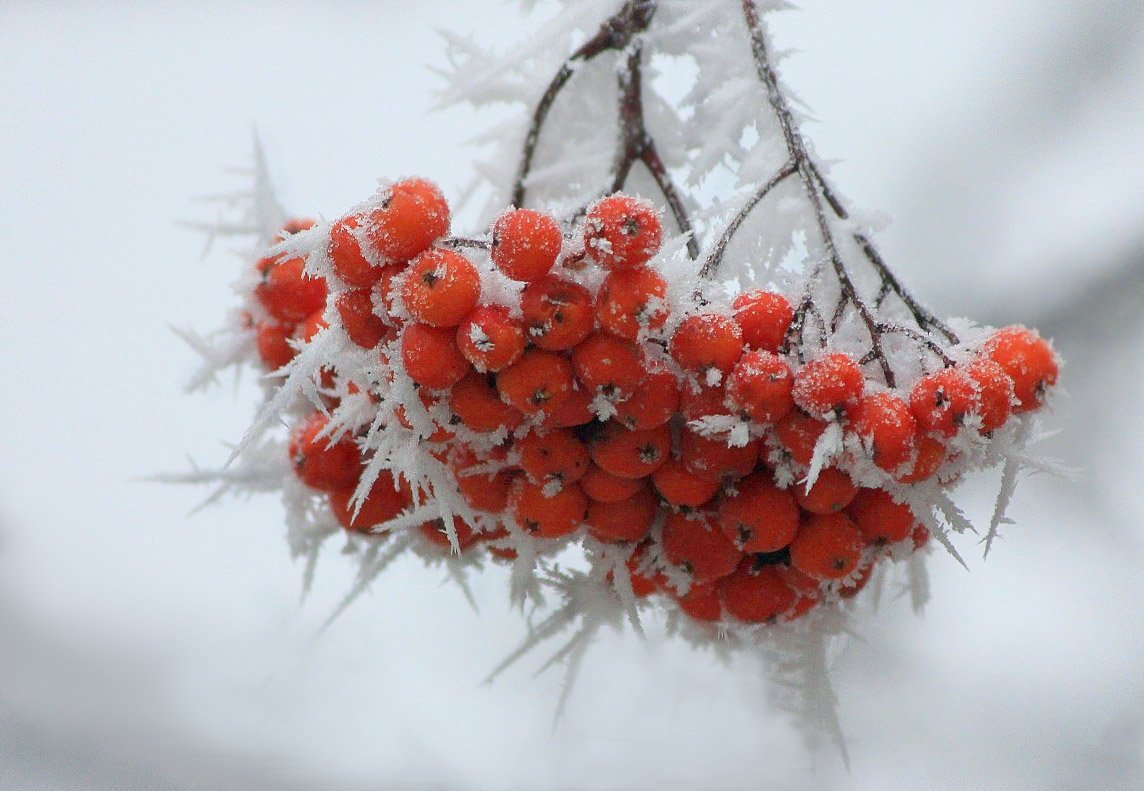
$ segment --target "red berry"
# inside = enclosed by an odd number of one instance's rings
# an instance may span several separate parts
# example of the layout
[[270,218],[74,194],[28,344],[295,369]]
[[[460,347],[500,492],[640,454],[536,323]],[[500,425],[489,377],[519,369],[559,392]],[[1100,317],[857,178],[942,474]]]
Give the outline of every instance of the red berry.
[[368,533],[375,527],[391,520],[412,504],[412,495],[409,485],[402,479],[395,479],[390,471],[383,469],[354,516],[355,508],[352,502],[353,488],[332,491],[329,496],[332,510],[336,518],[343,528],[349,531]]
[[692,584],[687,594],[675,597],[682,611],[695,620],[706,622],[718,621],[722,616],[722,609],[715,585],[711,583],[705,584]]
[[311,314],[324,308],[327,296],[325,279],[307,276],[304,272],[304,261],[300,256],[282,259],[265,258],[257,262],[262,281],[254,289],[255,296],[264,308],[275,318],[288,323],[296,323],[304,320]]
[[479,273],[469,260],[455,251],[439,248],[432,248],[422,253],[410,262],[407,274],[402,284],[401,293],[404,306],[417,321],[440,327],[456,327],[476,306],[480,296],[481,284]]
[[615,419],[630,429],[651,429],[668,422],[679,409],[680,396],[678,384],[673,374],[661,365],[653,362],[648,368],[646,377],[637,385],[629,398],[615,405],[616,412]]
[[603,332],[594,332],[572,350],[572,360],[574,371],[581,384],[590,392],[598,392],[611,399],[621,400],[630,396],[644,379],[646,374],[643,352],[636,344]]
[[915,383],[910,392],[910,408],[920,431],[950,438],[957,433],[967,414],[972,410],[975,396],[973,383],[959,368],[946,368],[941,371],[924,376]]
[[274,238],[275,243],[281,242],[286,238],[302,231],[310,229],[315,225],[315,221],[310,218],[290,218],[285,222],[280,231]]
[[809,466],[813,458],[814,450],[818,441],[828,424],[821,420],[811,417],[800,411],[795,410],[791,412],[776,425],[776,436],[782,448],[797,465]]
[[587,446],[566,429],[556,429],[542,435],[536,432],[531,433],[516,443],[520,456],[520,466],[534,483],[543,484],[554,480],[566,484],[576,482],[587,472],[589,464],[589,454]]
[[999,330],[993,334],[985,344],[982,351],[983,355],[997,362],[1013,382],[1016,401],[1013,411],[1018,413],[1037,409],[1044,401],[1047,389],[1056,383],[1059,372],[1059,362],[1051,346],[1033,330],[1020,326],[1011,326]]
[[626,563],[630,577],[632,591],[636,597],[645,597],[666,585],[666,579],[661,571],[649,569],[647,572],[641,571],[650,545],[650,540],[645,540],[635,548]]
[[497,388],[504,400],[526,415],[532,415],[557,409],[573,395],[573,375],[571,363],[564,357],[550,352],[530,349],[515,363],[497,375]]
[[690,573],[694,582],[711,582],[734,571],[742,556],[742,552],[715,526],[712,514],[695,512],[690,514],[676,513],[669,514],[663,529],[662,540],[663,549],[669,561]]
[[655,486],[665,501],[674,506],[696,508],[707,503],[719,492],[721,485],[719,481],[689,472],[678,460],[670,459],[652,475],[652,479]]
[[295,473],[301,481],[312,488],[327,491],[343,490],[355,487],[361,472],[362,462],[360,452],[351,435],[344,435],[334,442],[327,436],[320,436],[328,427],[330,419],[319,413],[314,413],[297,427],[292,434],[288,450]]
[[514,519],[525,531],[538,538],[558,538],[575,532],[584,520],[588,506],[588,500],[577,484],[566,484],[557,491],[551,491],[551,485],[537,485],[520,476],[515,480],[510,490],[509,507]]
[[585,425],[594,422],[596,417],[591,408],[594,396],[585,389],[574,385],[574,389],[569,393],[567,398],[558,402],[555,406],[546,410],[545,417],[540,425],[546,428],[566,428]]
[[602,328],[615,335],[630,340],[636,340],[642,330],[653,331],[663,326],[669,314],[666,298],[667,283],[661,276],[647,266],[613,271],[604,279],[596,298],[595,314]]
[[624,269],[638,267],[648,262],[661,247],[663,229],[659,214],[650,203],[627,195],[616,194],[600,199],[588,209],[583,228],[585,250],[592,259],[608,269]]
[[718,517],[720,528],[743,552],[756,553],[777,551],[787,546],[795,536],[799,525],[799,508],[790,492],[776,487],[768,474],[758,473],[749,476],[738,482],[734,494],[725,494],[718,505]]
[[520,281],[533,281],[547,274],[558,258],[563,242],[560,226],[552,216],[528,209],[511,209],[500,216],[493,224],[490,254],[494,264],[509,278]]
[[790,546],[790,561],[793,566],[809,576],[821,579],[840,579],[849,575],[857,567],[863,545],[862,536],[855,525],[845,514],[835,513],[826,515],[812,515],[802,527]]
[[762,290],[757,290],[740,294],[734,301],[732,306],[735,312],[735,319],[742,331],[744,343],[748,348],[774,352],[778,352],[784,341],[793,317],[793,310],[788,300],[783,295]]
[[521,293],[521,309],[529,341],[539,348],[551,351],[566,350],[578,344],[591,333],[594,321],[591,295],[584,286],[549,275],[528,284]]
[[660,507],[659,500],[651,490],[645,487],[629,498],[616,502],[591,501],[588,506],[586,521],[590,533],[599,540],[607,542],[639,540],[645,536],[650,529]]
[[704,437],[690,430],[684,430],[681,434],[680,461],[687,470],[693,473],[716,481],[741,478],[753,471],[759,456],[759,446],[757,441],[753,440],[743,447],[730,447],[725,439]]
[[738,620],[753,623],[763,623],[775,618],[795,605],[796,594],[785,584],[773,565],[764,565],[756,570],[754,561],[747,557],[733,573],[718,582],[719,596],[727,612]]
[[336,299],[336,306],[344,328],[351,341],[362,348],[371,349],[377,346],[387,334],[388,328],[373,311],[372,290],[368,288],[358,288],[341,292]]
[[382,272],[364,255],[359,239],[356,234],[357,230],[366,220],[362,215],[347,215],[335,221],[331,229],[327,252],[334,274],[347,285],[353,288],[371,288]]
[[420,385],[436,390],[448,388],[462,380],[471,368],[457,346],[455,332],[450,328],[441,328],[423,324],[411,324],[406,327],[401,339],[402,362],[408,375]]
[[813,514],[828,514],[840,511],[847,507],[857,494],[858,488],[846,473],[833,467],[822,470],[815,482],[808,491],[802,483],[795,486],[795,496],[801,508]]
[[304,343],[309,343],[317,334],[320,331],[328,326],[323,314],[325,309],[318,309],[295,327],[293,337],[297,341]]
[[470,507],[476,510],[501,515],[507,506],[510,486],[515,477],[512,471],[502,471],[490,474],[479,473],[468,475],[459,470],[456,477],[459,492]]
[[838,592],[841,598],[849,599],[855,596],[866,586],[870,579],[874,568],[874,563],[868,563],[858,570],[856,578],[849,582],[840,586]]
[[793,380],[790,368],[782,358],[772,352],[756,350],[744,353],[729,374],[725,386],[727,404],[732,410],[756,422],[774,422],[783,418],[793,406],[792,393]]
[[646,483],[640,479],[621,478],[605,471],[592,464],[579,483],[586,495],[591,499],[598,502],[613,503],[628,499],[646,487]]
[[927,545],[930,537],[930,530],[923,524],[919,522],[914,527],[910,534],[911,541],[915,552],[919,551]]
[[846,354],[830,353],[808,361],[795,375],[792,395],[796,405],[809,415],[826,420],[838,417],[848,407],[856,403],[862,397],[865,379],[859,364]]
[[671,338],[670,351],[672,356],[683,369],[694,373],[703,374],[713,368],[725,373],[731,370],[742,354],[743,350],[742,334],[738,324],[731,318],[716,314],[708,313],[687,317],[679,326]]
[[380,268],[378,277],[373,287],[373,299],[374,303],[382,313],[383,320],[390,324],[399,324],[401,320],[394,316],[396,305],[393,279],[405,272],[407,268],[406,264],[391,264]]
[[603,470],[619,477],[632,479],[641,478],[651,474],[667,461],[671,448],[671,432],[666,424],[650,430],[630,430],[615,422],[609,422],[598,435],[593,438],[590,447],[591,460]]
[[864,395],[848,413],[848,426],[859,439],[877,466],[891,473],[908,459],[913,449],[917,425],[908,405],[900,398],[885,391]]
[[527,342],[522,322],[512,318],[507,307],[497,305],[486,305],[478,307],[467,316],[457,329],[457,341],[462,354],[470,361],[476,370],[483,373],[500,371],[517,361],[523,353]]
[[1014,388],[1013,381],[999,364],[987,357],[977,357],[965,366],[965,374],[974,385],[975,393],[973,404],[973,412],[981,418],[980,432],[989,433],[1001,427],[1011,414],[1014,397]]
[[256,345],[259,356],[264,366],[269,370],[274,371],[289,363],[297,355],[297,350],[292,347],[289,342],[294,330],[294,326],[290,324],[281,324],[274,322],[259,322],[256,326]]
[[414,178],[396,182],[383,193],[381,207],[370,213],[366,229],[369,239],[384,258],[391,262],[405,262],[431,247],[432,243],[448,232],[450,220],[449,207],[439,189],[427,180]]
[[881,489],[861,489],[849,507],[848,512],[867,544],[880,544],[900,541],[909,536],[917,521],[909,506],[895,501],[890,493]]
[[[420,533],[433,544],[442,549],[451,549],[452,546],[443,519],[437,519],[423,523],[419,528]],[[477,534],[473,527],[458,517],[454,517],[453,523],[458,545],[458,549],[463,552],[477,541]]]
[[731,416],[731,411],[727,404],[727,396],[725,388],[722,384],[716,387],[698,386],[691,382],[687,382],[683,388],[680,397],[680,411],[684,418],[688,422],[706,417],[719,416]]
[[477,432],[491,432],[503,428],[510,433],[521,425],[523,417],[519,410],[501,400],[498,392],[488,381],[486,377],[472,371],[452,387],[448,397],[451,411],[466,427]]

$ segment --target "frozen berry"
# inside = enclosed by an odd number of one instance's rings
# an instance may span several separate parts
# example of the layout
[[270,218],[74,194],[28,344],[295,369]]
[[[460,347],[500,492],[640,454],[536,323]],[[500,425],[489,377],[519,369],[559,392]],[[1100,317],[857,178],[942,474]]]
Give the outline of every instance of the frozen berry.
[[327,254],[334,274],[347,285],[353,288],[370,288],[375,284],[382,270],[373,264],[364,253],[357,233],[366,218],[355,214],[342,217],[333,223],[327,248]]
[[904,540],[910,533],[917,521],[909,506],[895,501],[892,495],[883,489],[861,489],[848,508],[848,512],[867,544],[889,543]]
[[1013,382],[1016,402],[1012,411],[1017,413],[1036,409],[1043,403],[1047,390],[1056,383],[1059,372],[1058,358],[1050,345],[1034,331],[1021,326],[1012,326],[997,330],[984,345],[983,355],[998,363]]
[[665,501],[674,506],[696,508],[707,503],[719,492],[721,485],[719,481],[690,472],[678,460],[670,459],[652,475],[652,479],[655,486]]
[[401,340],[402,362],[407,373],[413,381],[431,389],[446,389],[462,380],[471,368],[457,346],[455,332],[452,328],[441,328],[423,324],[412,324],[406,327]]
[[354,344],[367,349],[375,348],[387,334],[388,329],[379,317],[373,313],[372,290],[364,287],[340,292],[336,299],[336,305],[344,330]]
[[422,253],[410,262],[401,290],[402,300],[405,307],[416,320],[438,327],[456,327],[474,309],[480,296],[481,284],[479,273],[469,260],[455,251],[438,248],[432,248]]
[[809,490],[801,483],[795,487],[795,496],[801,508],[813,514],[828,514],[840,511],[848,506],[857,493],[858,488],[846,473],[836,468],[831,467],[822,470]]
[[577,482],[587,472],[589,464],[589,454],[587,446],[566,429],[556,429],[542,434],[533,431],[515,444],[520,456],[520,466],[533,482],[541,484],[552,481],[563,483]]
[[511,209],[500,216],[493,224],[490,254],[494,264],[509,278],[520,281],[533,281],[547,274],[558,258],[563,242],[561,230],[558,223],[551,216],[529,209]]
[[671,338],[670,347],[671,355],[684,370],[703,375],[710,369],[715,369],[723,373],[729,372],[742,355],[743,349],[742,334],[738,324],[732,319],[718,314],[707,313],[687,317],[678,327]]
[[618,477],[634,479],[649,475],[665,463],[671,451],[671,434],[668,426],[664,425],[648,430],[630,430],[615,422],[610,422],[591,440],[590,451],[592,460],[598,467]]
[[304,260],[298,256],[282,259],[263,258],[257,263],[261,278],[254,291],[255,296],[268,313],[282,322],[296,323],[304,320],[313,313],[324,308],[327,296],[327,287],[324,279],[304,274]]
[[659,250],[662,240],[663,229],[659,214],[651,204],[646,201],[624,194],[614,194],[599,200],[589,208],[583,226],[585,250],[592,259],[608,269],[623,269],[641,266],[649,261]]
[[908,459],[913,449],[917,426],[911,410],[904,400],[888,392],[877,392],[864,395],[848,413],[848,427],[858,438],[877,466],[891,473]]
[[639,540],[648,533],[660,507],[659,501],[654,492],[645,487],[641,489],[629,498],[615,502],[593,501],[589,503],[586,518],[589,531],[595,538],[606,542]]
[[515,363],[497,375],[497,388],[504,400],[526,415],[531,415],[556,409],[573,395],[573,373],[571,364],[566,358],[551,352],[530,349]]
[[636,344],[603,332],[594,332],[572,350],[572,361],[574,370],[579,381],[588,391],[601,393],[610,399],[622,400],[632,395],[645,376],[643,352]]
[[591,295],[584,286],[549,275],[528,284],[521,293],[521,310],[529,341],[539,348],[551,351],[570,349],[585,339],[592,332],[594,320]]
[[910,408],[920,431],[947,437],[954,436],[964,422],[966,415],[972,410],[975,396],[973,383],[960,368],[951,367],[922,377],[915,383],[910,392]]
[[659,274],[647,267],[611,271],[604,280],[597,294],[595,312],[601,327],[610,333],[629,340],[636,340],[642,330],[656,330],[663,326],[669,314],[666,298],[667,283]]
[[527,342],[523,325],[511,316],[508,309],[500,305],[485,305],[475,308],[460,324],[457,331],[458,347],[478,372],[498,372],[516,362],[523,353]]
[[680,397],[679,388],[674,375],[660,364],[651,364],[648,369],[646,377],[637,385],[629,398],[614,405],[616,412],[615,419],[630,429],[650,429],[666,423],[675,415],[679,408]]
[[668,560],[691,574],[694,582],[710,582],[733,572],[742,557],[742,552],[714,524],[713,514],[695,512],[690,514],[670,513],[663,528],[662,545]]
[[514,481],[510,490],[509,507],[513,517],[523,530],[538,538],[558,538],[575,532],[583,522],[588,508],[588,500],[577,484],[571,484],[555,487],[550,484],[537,485],[520,476]]
[[727,403],[732,410],[754,421],[769,423],[783,419],[793,406],[792,393],[793,380],[790,368],[782,358],[770,351],[747,351],[735,364],[727,378],[725,385]]
[[752,623],[764,623],[793,607],[796,595],[783,581],[773,566],[765,565],[756,569],[753,561],[749,558],[744,560],[732,574],[720,580],[717,585],[719,597],[728,614],[741,621]]
[[404,262],[425,251],[438,239],[448,232],[450,221],[449,207],[439,189],[433,183],[423,179],[414,178],[396,182],[383,192],[381,206],[370,213],[366,227],[368,238],[384,258],[391,262]]
[[755,553],[774,552],[786,547],[795,536],[799,525],[799,509],[791,492],[777,488],[767,473],[756,473],[745,478],[737,483],[734,491],[723,496],[718,507],[719,528],[744,552]]
[[778,352],[784,341],[793,317],[793,310],[788,300],[783,295],[763,290],[754,290],[739,295],[732,304],[736,321],[740,326],[745,346],[751,349]]
[[301,481],[312,488],[327,491],[342,490],[356,487],[362,466],[361,454],[351,435],[343,435],[334,441],[326,432],[329,426],[329,419],[320,413],[314,413],[296,428],[291,437],[288,450],[295,473]]
[[826,515],[812,515],[802,527],[790,545],[790,561],[793,566],[809,576],[821,579],[840,579],[846,577],[857,567],[863,546],[862,535],[854,524],[845,514],[835,513]]
[[363,501],[358,506],[352,502],[353,488],[329,492],[331,508],[337,520],[346,530],[367,533],[373,528],[394,518],[412,504],[412,496],[409,485],[403,480],[395,479],[390,471],[382,470]]
[[830,353],[808,361],[795,375],[792,396],[796,405],[809,415],[825,420],[836,419],[848,407],[856,403],[863,394],[865,379],[860,367],[854,359],[842,353]]

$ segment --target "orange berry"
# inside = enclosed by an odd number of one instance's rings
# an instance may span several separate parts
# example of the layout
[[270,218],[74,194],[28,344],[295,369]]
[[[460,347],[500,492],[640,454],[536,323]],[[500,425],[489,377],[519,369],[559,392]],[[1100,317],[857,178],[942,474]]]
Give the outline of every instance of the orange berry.
[[796,594],[785,584],[773,565],[764,565],[757,568],[753,559],[747,557],[732,574],[720,580],[717,585],[719,598],[727,612],[738,620],[753,623],[761,623],[770,621],[791,608],[795,604]]
[[296,427],[291,436],[288,451],[295,473],[301,481],[312,488],[327,491],[341,490],[355,487],[361,472],[362,463],[361,454],[352,436],[346,434],[334,442],[327,436],[319,436],[328,427],[329,419],[320,413],[314,413]]
[[498,392],[489,382],[487,378],[475,372],[471,372],[454,385],[448,395],[450,410],[466,427],[477,432],[492,432],[504,427],[510,433],[520,426],[523,421],[523,416],[517,409],[501,400]]
[[603,332],[593,332],[572,350],[573,368],[581,384],[590,392],[598,392],[611,399],[620,400],[630,396],[646,376],[643,351],[636,344]]
[[603,470],[619,477],[632,479],[641,478],[651,474],[667,461],[671,448],[671,432],[667,425],[645,430],[630,430],[615,422],[610,422],[591,440],[590,451],[592,461]]
[[370,533],[373,528],[394,518],[412,504],[412,494],[408,483],[403,479],[395,479],[390,471],[383,469],[354,516],[355,507],[352,503],[353,488],[331,491],[329,495],[332,512],[345,530],[358,532]]
[[950,437],[957,433],[967,414],[973,409],[975,394],[972,381],[959,368],[946,368],[941,371],[924,376],[915,383],[910,392],[910,408],[920,431]]
[[573,375],[571,363],[566,358],[551,352],[528,349],[518,361],[497,375],[497,388],[504,400],[526,415],[534,415],[542,411],[547,412],[558,409],[562,404],[573,396]]
[[684,430],[681,435],[680,460],[687,471],[717,481],[729,478],[733,479],[742,478],[752,472],[758,459],[759,451],[759,444],[756,439],[741,447],[730,447],[725,439],[704,437],[690,430]]
[[709,622],[718,621],[722,616],[722,609],[716,587],[713,583],[705,584],[692,584],[686,595],[674,595],[681,610],[694,620]]
[[735,314],[735,320],[741,328],[744,344],[747,348],[774,352],[778,352],[784,341],[793,317],[793,310],[787,298],[780,294],[762,290],[754,290],[738,295],[732,304]]
[[297,352],[289,343],[295,327],[290,324],[282,324],[274,322],[260,322],[255,325],[255,334],[256,345],[260,360],[267,369],[273,371],[282,367],[291,361],[296,356]]
[[945,459],[946,449],[944,443],[924,434],[918,434],[915,438],[916,454],[908,472],[897,475],[896,479],[900,482],[910,484],[927,480],[935,474]]
[[660,505],[659,500],[651,490],[645,487],[629,498],[616,502],[589,501],[586,520],[589,532],[600,541],[609,542],[639,540],[647,534],[658,512]]
[[[443,443],[451,440],[456,435],[446,427],[439,424],[434,419],[430,421],[431,433],[427,435],[423,433],[425,429],[419,429],[419,439],[431,443]],[[418,392],[418,397],[426,410],[432,410],[440,401],[426,389],[422,388]],[[399,405],[394,409],[394,414],[400,425],[407,429],[414,430],[414,426],[408,418],[404,405]]]
[[594,321],[591,295],[584,286],[548,275],[528,284],[521,293],[521,309],[529,341],[539,348],[551,351],[557,351],[571,348],[579,343],[591,333]]
[[556,406],[546,410],[545,417],[541,424],[544,428],[566,428],[580,426],[591,423],[596,420],[596,416],[591,410],[593,395],[581,387],[574,387],[566,399],[559,402]]
[[982,354],[1000,365],[1013,382],[1016,403],[1012,409],[1016,414],[1038,408],[1044,401],[1047,389],[1057,382],[1059,371],[1058,358],[1050,345],[1033,330],[1017,325],[997,330],[984,344]]
[[290,236],[311,228],[315,225],[315,221],[310,218],[296,218],[288,218],[275,238],[275,243],[279,242]]
[[596,262],[608,269],[627,269],[641,266],[649,261],[659,250],[662,240],[663,229],[658,211],[648,202],[631,196],[617,193],[600,199],[589,208],[583,225],[584,247],[588,255]]
[[432,243],[448,232],[450,220],[449,207],[439,189],[433,183],[423,179],[413,178],[394,183],[383,193],[381,206],[370,213],[366,227],[368,238],[385,259],[392,262],[405,262],[428,249]]
[[295,327],[293,338],[304,343],[309,343],[319,331],[328,327],[328,324],[323,315],[325,309],[318,309]]
[[679,388],[674,375],[660,364],[652,363],[648,368],[646,377],[636,386],[629,399],[615,404],[616,413],[615,419],[629,429],[651,429],[668,422],[678,412],[680,397]]
[[828,514],[840,511],[847,507],[858,493],[858,488],[847,474],[836,468],[831,467],[822,470],[815,482],[808,491],[803,483],[795,485],[795,497],[801,509],[816,514]]
[[587,496],[592,500],[598,502],[613,503],[628,499],[646,487],[646,483],[641,479],[628,479],[613,475],[592,464],[578,483]]
[[753,421],[770,423],[782,419],[793,407],[792,393],[793,379],[790,368],[782,358],[770,351],[757,350],[745,352],[728,375],[725,385],[726,401],[731,409]]
[[753,553],[775,552],[787,546],[797,533],[799,524],[799,508],[790,492],[776,487],[769,474],[757,473],[745,478],[737,483],[734,493],[724,495],[718,506],[718,518],[720,530],[744,552]]
[[366,219],[361,215],[347,215],[334,222],[331,229],[327,252],[334,274],[347,285],[353,288],[370,288],[376,283],[381,271],[364,254],[356,232]]
[[476,306],[480,296],[481,282],[479,274],[473,265],[466,257],[455,251],[441,248],[432,248],[420,254],[410,262],[407,274],[400,288],[404,306],[416,320],[438,327],[456,327]]
[[473,468],[489,460],[481,460],[469,449],[465,448],[455,454],[451,461],[458,489],[468,505],[476,510],[492,513],[502,513],[507,506],[509,489],[516,472],[507,469],[494,472],[477,472]]
[[656,330],[663,326],[669,314],[666,298],[667,283],[659,274],[647,267],[611,271],[605,278],[597,294],[595,311],[596,317],[603,329],[617,336],[630,340],[636,340],[641,330]]
[[547,274],[556,262],[563,243],[563,237],[559,224],[549,215],[528,209],[510,209],[497,218],[493,225],[490,253],[493,263],[509,278],[520,281],[533,281]]
[[534,483],[543,484],[554,481],[566,484],[580,480],[588,470],[589,454],[587,446],[566,429],[556,429],[543,434],[533,432],[517,442],[516,447],[520,453],[520,466]]
[[389,324],[396,324],[401,322],[394,315],[396,305],[393,280],[399,275],[405,272],[408,267],[404,264],[390,264],[380,268],[378,277],[373,287],[373,301],[383,313],[382,318]]
[[630,577],[632,591],[636,597],[643,598],[666,586],[666,578],[662,572],[657,570],[650,570],[646,573],[640,570],[643,565],[650,543],[650,539],[642,542],[633,550],[626,563]]
[[694,383],[688,381],[681,390],[679,410],[687,422],[705,417],[718,416],[729,416],[733,413],[728,406],[725,387],[721,384],[715,387],[711,387],[703,385],[696,387]]
[[678,460],[670,459],[652,475],[653,483],[665,501],[674,506],[696,508],[707,503],[719,492],[721,485],[719,481],[690,472]]
[[311,277],[304,273],[304,261],[299,257],[280,259],[263,258],[257,266],[262,278],[254,290],[254,295],[271,316],[283,322],[296,323],[304,320],[313,313],[324,308],[327,296],[326,281],[319,277]]
[[411,324],[405,328],[401,341],[402,362],[408,375],[420,385],[436,390],[449,388],[464,378],[470,369],[469,364],[457,347],[455,333],[451,328],[441,328],[423,324]]
[[[419,532],[434,545],[445,550],[451,549],[451,545],[443,519],[436,519],[419,525]],[[478,534],[471,526],[459,517],[454,517],[453,523],[459,550],[463,552],[476,542]]]
[[493,542],[499,542],[509,536],[509,531],[503,525],[499,525],[498,527],[491,531],[480,533],[477,539],[486,543],[489,554],[497,560],[506,561],[512,561],[516,559],[518,555],[517,550],[509,546],[498,546]]
[[849,575],[857,567],[863,545],[862,536],[854,524],[845,514],[836,513],[824,515],[812,515],[802,527],[790,545],[790,564],[809,576],[821,579],[840,579]]
[[357,288],[339,293],[335,303],[344,328],[351,341],[362,348],[373,349],[387,334],[388,327],[373,313],[372,290],[368,288]]
[[512,484],[509,497],[509,508],[516,522],[528,533],[539,538],[557,538],[574,533],[583,522],[588,508],[588,500],[577,484],[565,484],[557,491],[546,494],[551,486],[534,484],[523,477],[518,477]]
[[663,528],[662,543],[665,554],[670,562],[681,567],[692,575],[693,581],[699,583],[710,582],[733,572],[744,554],[715,526],[712,513],[695,512],[688,514],[674,512],[669,514]]
[[702,375],[713,368],[725,373],[729,372],[742,355],[743,349],[742,333],[737,323],[731,318],[717,314],[707,313],[686,317],[671,337],[670,354],[684,370]]
[[980,432],[985,433],[992,432],[1003,425],[1011,414],[1014,397],[1014,388],[1013,381],[999,364],[987,357],[977,357],[968,363],[963,370],[973,384],[975,391],[972,411],[981,418]]
[[876,465],[885,471],[892,472],[908,459],[913,449],[917,425],[909,406],[900,398],[885,391],[864,395],[847,413],[848,427],[858,437]]
[[919,551],[927,545],[930,537],[930,529],[920,522],[912,529],[910,536],[913,546],[915,552]]
[[909,536],[917,520],[907,504],[896,502],[890,493],[882,489],[869,489],[865,488],[860,490],[849,507],[848,512],[867,544],[882,544],[900,541]]
[[857,595],[867,584],[871,577],[874,566],[874,563],[868,563],[858,570],[857,575],[855,579],[839,587],[838,592],[841,598],[849,599]]
[[526,345],[524,328],[521,322],[511,317],[508,308],[500,305],[484,305],[476,308],[462,321],[457,330],[457,342],[462,353],[479,372],[498,372],[517,361],[523,353]]
[[821,582],[817,579],[806,574],[793,566],[780,564],[773,567],[787,586],[800,596],[812,597],[816,599],[821,595]]
[[779,422],[776,427],[776,437],[781,447],[795,463],[804,466],[810,465],[817,442],[827,427],[827,423],[795,409]]
[[808,361],[795,375],[792,394],[796,405],[809,415],[826,420],[838,417],[848,407],[856,403],[863,394],[865,378],[859,365],[853,358],[841,353],[830,353]]

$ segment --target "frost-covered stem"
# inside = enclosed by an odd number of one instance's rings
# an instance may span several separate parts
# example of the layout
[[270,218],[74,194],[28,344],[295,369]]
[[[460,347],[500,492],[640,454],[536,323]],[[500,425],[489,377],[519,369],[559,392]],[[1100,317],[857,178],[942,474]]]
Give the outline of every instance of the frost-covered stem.
[[716,274],[729,243],[750,212],[780,183],[793,174],[798,169],[793,159],[781,169],[748,200],[728,225],[712,249],[699,273],[699,278],[708,279]]
[[901,334],[913,340],[928,349],[942,360],[943,364],[947,367],[953,367],[955,362],[935,341],[924,333],[901,325],[880,322],[877,326],[879,331],[884,334]]
[[[936,329],[953,345],[960,343],[958,336],[947,325],[914,299],[904,288],[890,269],[871,240],[865,235],[856,231],[852,237],[877,272],[882,284],[876,301],[878,305],[891,291],[895,293],[911,313],[919,326],[924,329]],[[837,217],[842,220],[849,220],[849,212],[832,190],[815,163],[811,163],[812,170],[823,196]]]
[[459,237],[454,237],[450,236],[439,240],[437,244],[447,247],[454,248],[490,249],[492,245],[491,240],[487,239]]
[[752,49],[758,74],[766,89],[769,102],[778,119],[789,155],[796,165],[798,174],[811,207],[829,260],[839,281],[843,294],[855,307],[871,338],[875,358],[879,363],[888,386],[895,387],[895,378],[887,357],[883,352],[875,318],[858,293],[840,256],[823,204],[823,200],[816,183],[813,165],[786,99],[779,86],[777,75],[770,61],[765,35],[755,0],[742,0],[743,10],[751,35]]
[[687,248],[691,259],[698,258],[699,248],[680,193],[670,177],[651,135],[647,129],[642,100],[642,47],[638,40],[629,47],[625,64],[619,72],[619,105],[620,141],[616,154],[611,192],[616,192],[622,189],[635,162],[644,162],[664,197],[680,231],[688,237]]
[[526,181],[531,171],[532,163],[541,130],[555,100],[580,65],[589,61],[605,51],[617,51],[627,47],[636,33],[646,30],[657,7],[657,0],[627,0],[617,14],[605,21],[597,32],[575,51],[564,63],[550,82],[534,110],[531,123],[527,133],[511,197],[511,205],[523,208],[526,195]]

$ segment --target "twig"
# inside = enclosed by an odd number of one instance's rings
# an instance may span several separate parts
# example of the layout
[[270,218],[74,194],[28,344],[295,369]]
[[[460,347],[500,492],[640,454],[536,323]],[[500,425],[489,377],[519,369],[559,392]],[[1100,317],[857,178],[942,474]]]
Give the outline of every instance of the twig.
[[779,184],[787,178],[795,173],[797,166],[793,160],[784,165],[774,176],[758,189],[755,193],[744,205],[728,225],[712,249],[699,273],[699,278],[708,279],[715,275],[721,263],[726,250],[732,238],[752,210]]

